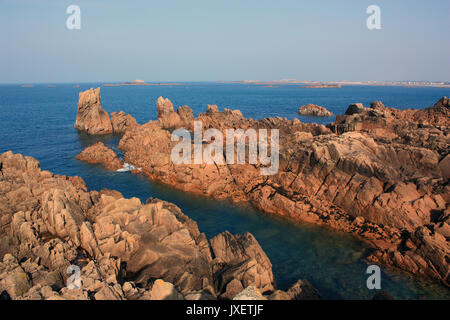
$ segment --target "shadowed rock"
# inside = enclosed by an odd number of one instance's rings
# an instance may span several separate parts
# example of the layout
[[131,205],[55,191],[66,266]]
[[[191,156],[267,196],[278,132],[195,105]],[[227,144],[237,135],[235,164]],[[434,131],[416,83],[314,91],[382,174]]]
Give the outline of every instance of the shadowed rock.
[[298,280],[295,284],[288,289],[287,293],[290,297],[291,295],[292,300],[321,300],[322,298],[321,294],[313,287],[309,281],[305,280]]
[[373,300],[396,300],[394,296],[387,291],[383,290],[377,292],[372,299]]
[[249,232],[242,235],[233,235],[227,231],[216,236],[210,240],[214,261],[218,265],[227,265],[227,268],[221,268],[217,274],[217,285],[218,292],[223,293],[225,298],[232,296],[230,289],[234,293],[240,286],[236,281],[240,282],[242,288],[246,288],[250,285],[255,285],[263,293],[275,290],[275,284],[270,261],[254,237]]

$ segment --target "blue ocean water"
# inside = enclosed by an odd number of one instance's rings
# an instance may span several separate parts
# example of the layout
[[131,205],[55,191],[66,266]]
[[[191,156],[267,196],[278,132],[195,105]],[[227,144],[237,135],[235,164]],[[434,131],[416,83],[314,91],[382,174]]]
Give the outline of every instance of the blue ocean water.
[[[208,238],[226,230],[235,233],[252,232],[271,260],[277,284],[284,290],[300,278],[307,278],[328,299],[369,299],[376,293],[366,288],[366,264],[363,259],[366,250],[365,246],[351,236],[311,225],[294,223],[259,212],[252,208],[184,193],[158,183],[148,181],[145,177],[129,173],[109,172],[98,166],[85,164],[73,158],[86,147],[99,139],[115,149],[121,136],[91,137],[72,128],[75,120],[79,92],[100,85],[93,83],[74,88],[72,84],[59,84],[54,87],[42,84],[27,88],[16,85],[0,85],[0,154],[8,150],[37,158],[42,168],[58,174],[77,175],[83,178],[90,189],[108,188],[121,191],[125,197],[137,197],[144,200],[152,196],[175,203],[198,224],[200,231],[206,233]],[[156,100],[159,96],[168,97],[176,106],[189,105],[195,113],[204,112],[207,104],[216,104],[221,108],[240,109],[245,117],[260,118],[279,116],[291,119],[298,117],[301,121],[327,123],[333,121],[334,117],[320,119],[299,116],[295,113],[300,105],[311,103],[322,105],[337,115],[343,114],[350,103],[361,102],[367,105],[372,101],[381,100],[385,105],[400,108],[422,108],[432,105],[444,95],[450,96],[450,90],[437,88],[373,87],[361,86],[350,86],[341,88],[309,89],[288,85],[271,88],[253,85],[212,83],[184,83],[180,85],[164,86],[131,86],[101,87],[102,106],[109,112],[122,110],[133,115],[141,124],[156,118]],[[382,288],[390,292],[399,299],[450,299],[450,293],[448,289],[438,284],[418,280],[406,274],[383,269]]]

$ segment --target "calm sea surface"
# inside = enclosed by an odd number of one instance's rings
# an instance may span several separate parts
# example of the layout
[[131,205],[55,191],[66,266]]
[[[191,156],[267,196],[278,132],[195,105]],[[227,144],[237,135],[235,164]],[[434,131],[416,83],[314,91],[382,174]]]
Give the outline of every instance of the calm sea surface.
[[[329,299],[369,299],[376,293],[366,288],[366,263],[362,260],[366,247],[351,236],[304,224],[295,224],[257,211],[248,207],[238,207],[227,201],[216,201],[203,197],[184,193],[158,183],[153,183],[141,176],[129,173],[109,172],[98,166],[85,164],[73,158],[87,146],[100,139],[115,150],[120,137],[116,136],[92,137],[77,132],[73,127],[77,110],[78,93],[99,84],[81,84],[79,88],[74,88],[72,84],[60,84],[53,87],[38,85],[26,89],[18,85],[0,85],[0,154],[8,150],[37,158],[42,168],[58,174],[77,175],[84,179],[90,189],[110,188],[121,191],[125,197],[137,197],[144,200],[152,196],[175,203],[189,216],[197,222],[200,230],[209,238],[226,230],[235,233],[250,232],[254,234],[273,264],[273,271],[279,288],[286,289],[300,278],[306,278]],[[317,89],[306,89],[288,85],[271,88],[252,85],[208,83],[187,83],[176,86],[135,86],[101,87],[102,106],[109,112],[122,110],[133,115],[140,124],[156,118],[156,101],[159,96],[168,97],[175,106],[189,105],[196,115],[206,110],[207,104],[217,104],[222,111],[224,107],[235,109],[240,109],[245,117],[260,118],[279,116],[291,119],[298,117],[302,122],[332,123],[334,117],[321,119],[297,116],[296,112],[299,106],[309,103],[320,104],[337,115],[343,114],[350,103],[361,102],[367,106],[372,101],[381,100],[385,105],[398,108],[423,108],[434,104],[443,96],[450,96],[450,89],[350,86],[341,88]],[[383,269],[382,287],[400,299],[450,299],[450,290],[440,285],[416,280],[407,275]]]

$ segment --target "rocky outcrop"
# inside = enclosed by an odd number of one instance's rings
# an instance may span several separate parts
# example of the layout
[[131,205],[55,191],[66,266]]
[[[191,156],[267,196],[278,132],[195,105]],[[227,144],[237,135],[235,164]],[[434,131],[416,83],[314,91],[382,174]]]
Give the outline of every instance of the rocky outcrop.
[[324,107],[313,104],[308,104],[303,106],[299,107],[298,112],[301,115],[309,116],[322,117],[330,117],[334,114],[325,108]]
[[110,118],[107,112],[102,108],[100,98],[100,87],[96,89],[90,89],[79,93],[78,111],[76,121],[74,127],[79,130],[87,132],[89,134],[109,134],[113,132],[113,129],[111,123]]
[[205,112],[210,113],[215,113],[219,112],[218,106],[216,105],[208,105],[207,107],[207,111]]
[[222,298],[231,298],[243,288],[254,285],[263,293],[270,292],[275,289],[275,284],[270,261],[254,237],[250,233],[246,233],[240,236],[235,236],[228,232],[223,232],[210,240],[213,257],[218,270],[215,277],[217,282],[217,286]]
[[[33,158],[7,152],[0,156],[0,290],[3,296],[14,299],[47,299],[52,300],[75,299],[117,300],[130,299],[215,299],[224,293],[222,284],[234,282],[252,286],[264,292],[274,285],[270,262],[252,235],[234,236],[228,233],[220,234],[210,243],[198,229],[196,223],[183,214],[179,208],[167,202],[149,198],[145,204],[136,198],[126,199],[119,192],[109,190],[89,191],[81,178],[55,175],[40,169],[39,163]],[[226,246],[230,244],[237,252],[230,251]],[[247,269],[240,267],[247,264]]]
[[128,114],[122,111],[118,112],[112,112],[111,115],[111,120],[112,128],[114,133],[120,133],[118,134],[124,133],[127,129],[132,128],[139,126],[135,118]]
[[168,98],[164,99],[163,97],[159,97],[157,101],[157,108],[158,120],[162,127],[168,129],[180,127],[192,128],[193,114],[192,109],[186,106],[179,107],[175,112],[172,102]]
[[100,97],[100,87],[94,89],[90,89],[79,93],[78,111],[76,121],[74,127],[79,130],[94,135],[117,133],[124,133],[128,128],[132,128],[138,126],[138,124],[134,118],[130,115],[125,114],[123,111],[111,113],[111,119],[107,112],[102,107]]
[[138,167],[151,179],[161,181],[185,191],[199,193],[217,198],[230,198],[237,202],[244,201],[263,211],[299,221],[314,223],[353,234],[372,246],[374,252],[369,259],[419,275],[437,279],[445,284],[449,285],[449,201],[448,170],[449,154],[448,99],[443,98],[435,106],[421,110],[399,110],[385,107],[381,102],[374,102],[369,109],[360,104],[351,105],[345,115],[337,116],[336,122],[326,127],[320,125],[302,123],[297,119],[291,120],[276,118],[257,120],[244,118],[241,113],[228,110],[221,112],[211,107],[209,112],[199,114],[195,120],[201,121],[203,130],[215,128],[225,133],[226,128],[243,129],[278,129],[280,133],[280,164],[278,173],[271,176],[261,176],[260,165],[215,163],[211,164],[173,164],[170,157],[171,152],[177,142],[171,141],[171,133],[159,122],[151,122],[129,131],[122,138],[118,146],[125,152],[125,161]]
[[115,171],[123,167],[123,164],[114,151],[107,147],[101,142],[98,142],[82,151],[79,155],[76,156],[76,159],[89,163],[96,164],[102,164],[108,170]]

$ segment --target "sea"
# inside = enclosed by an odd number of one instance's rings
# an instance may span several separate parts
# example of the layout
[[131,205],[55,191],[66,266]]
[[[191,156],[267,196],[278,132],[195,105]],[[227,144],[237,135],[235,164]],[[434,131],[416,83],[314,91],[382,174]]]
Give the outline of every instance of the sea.
[[[140,174],[133,174],[129,171],[109,172],[97,165],[86,164],[73,158],[86,147],[98,141],[102,141],[123,156],[117,148],[120,135],[90,136],[73,129],[76,116],[79,91],[101,86],[101,99],[103,108],[109,112],[122,110],[133,115],[140,124],[157,119],[156,101],[159,96],[170,99],[175,107],[187,105],[193,109],[195,115],[206,110],[208,104],[218,105],[220,110],[224,108],[239,109],[245,117],[260,119],[268,117],[280,117],[324,124],[334,121],[335,117],[321,118],[298,116],[297,111],[299,106],[311,103],[321,105],[337,115],[344,114],[350,103],[362,103],[367,106],[374,101],[381,101],[387,106],[401,109],[410,108],[423,108],[433,105],[443,96],[450,96],[450,88],[380,86],[344,86],[340,88],[303,88],[297,85],[266,86],[252,84],[232,83],[197,82],[146,86],[104,86],[100,83],[33,84],[31,88],[17,84],[0,85],[0,153],[10,150],[14,152],[34,157],[40,161],[41,167],[54,173],[82,177],[90,189],[99,190],[103,188],[118,190],[126,197],[136,197],[144,201],[150,197],[162,199],[177,204],[184,213],[197,222],[199,229],[209,238],[227,230],[233,233],[249,232],[254,235],[272,262],[274,275],[278,288],[285,290],[299,279],[307,279],[321,292],[325,299],[371,299],[377,291],[368,289],[367,284],[369,263],[365,259],[367,251],[365,245],[350,235],[309,224],[292,222],[275,216],[263,213],[247,205],[236,205],[228,201],[218,201],[202,196],[185,193],[160,183],[150,181]],[[412,275],[382,267],[381,289],[390,292],[396,299],[450,299],[450,290],[435,282],[419,279]]]

